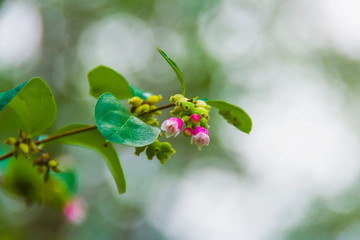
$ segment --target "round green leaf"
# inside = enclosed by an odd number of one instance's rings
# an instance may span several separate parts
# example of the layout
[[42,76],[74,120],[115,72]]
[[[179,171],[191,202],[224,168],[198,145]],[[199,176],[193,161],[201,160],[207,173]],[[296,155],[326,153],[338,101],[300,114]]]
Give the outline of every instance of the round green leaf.
[[104,137],[111,142],[113,142],[136,147],[145,146],[150,144],[156,140],[160,132],[159,128],[148,125],[138,118],[132,115],[119,101],[116,97],[109,93],[106,93],[101,96],[98,101],[95,108],[95,116],[96,124],[99,130]]
[[128,82],[123,76],[114,70],[108,67],[102,65],[95,68],[88,73],[88,78],[90,89],[90,95],[91,95],[97,98],[101,96],[104,93],[111,93],[119,99],[125,99],[132,98],[133,94]]
[[219,114],[223,116],[229,123],[233,125],[241,131],[245,133],[249,134],[252,128],[252,121],[250,117],[244,110],[237,106],[220,100],[210,100],[206,102],[206,103],[211,106],[218,109],[219,110]]
[[[7,92],[0,95],[0,109],[7,113],[6,117],[12,119],[17,123],[20,119],[23,124],[18,127],[23,127],[26,132],[31,135],[37,135],[42,133],[50,127],[56,118],[57,109],[55,100],[51,90],[44,80],[38,77],[32,79],[25,84],[23,84]],[[5,111],[9,108],[13,109],[10,111]]]

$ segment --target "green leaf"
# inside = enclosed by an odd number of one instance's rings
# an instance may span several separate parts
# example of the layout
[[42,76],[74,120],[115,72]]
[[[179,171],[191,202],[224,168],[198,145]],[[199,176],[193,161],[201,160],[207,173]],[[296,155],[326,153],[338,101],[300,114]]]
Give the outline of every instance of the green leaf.
[[239,107],[221,100],[210,100],[206,102],[206,103],[211,106],[218,109],[220,114],[231,124],[233,125],[241,131],[245,133],[249,134],[252,128],[252,121],[248,114],[242,109]]
[[110,93],[102,95],[99,99],[96,105],[95,110],[95,117],[98,128],[102,135],[109,141],[135,147],[145,146],[150,144],[156,140],[160,132],[159,128],[148,125],[138,118],[134,116]]
[[33,78],[26,83],[19,86],[0,95],[0,108],[5,111],[9,108],[13,109],[7,111],[7,118],[13,119],[18,122],[21,120],[23,129],[30,135],[37,135],[42,133],[50,127],[56,118],[57,109],[55,100],[51,90],[44,80],[40,78]]
[[90,95],[91,95],[97,98],[101,96],[104,93],[111,93],[119,99],[121,100],[131,98],[133,94],[128,82],[123,76],[114,70],[108,67],[102,65],[95,68],[88,73],[88,79],[90,87]]
[[180,69],[177,65],[172,59],[167,56],[165,52],[158,48],[157,49],[159,52],[163,57],[169,64],[172,68],[176,74],[178,78],[181,85],[182,91],[182,95],[185,96],[185,87],[183,78],[182,73]]
[[144,100],[145,100],[154,94],[147,92],[145,92],[145,91],[138,88],[132,85],[130,85],[131,90],[133,94],[133,96],[137,96]]
[[[110,171],[113,176],[120,194],[126,192],[126,182],[122,167],[116,151],[112,144],[110,142],[105,145],[106,140],[97,129],[91,130],[71,135],[57,139],[45,144],[49,144],[52,142],[58,142],[66,144],[77,145],[93,149],[97,151],[104,157],[106,161]],[[76,129],[83,128],[87,127],[87,125],[77,124],[73,124],[58,130],[51,135],[55,135]]]

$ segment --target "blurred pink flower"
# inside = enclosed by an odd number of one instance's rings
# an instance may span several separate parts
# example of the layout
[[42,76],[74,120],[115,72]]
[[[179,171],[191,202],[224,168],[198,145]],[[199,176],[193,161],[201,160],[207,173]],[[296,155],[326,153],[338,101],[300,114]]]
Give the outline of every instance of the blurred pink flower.
[[86,216],[86,211],[87,205],[84,199],[82,198],[74,198],[67,201],[65,206],[63,210],[63,213],[65,217],[68,221],[72,223],[77,224],[82,223]]

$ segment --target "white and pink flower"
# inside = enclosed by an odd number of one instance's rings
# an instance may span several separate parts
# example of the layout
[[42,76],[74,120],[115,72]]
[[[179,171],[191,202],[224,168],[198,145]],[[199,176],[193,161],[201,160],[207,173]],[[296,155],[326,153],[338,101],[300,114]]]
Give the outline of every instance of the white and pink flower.
[[209,133],[206,129],[200,126],[198,126],[194,129],[193,134],[191,141],[191,144],[195,143],[197,146],[200,151],[204,145],[209,145],[210,140]]
[[85,219],[86,215],[86,211],[87,205],[84,199],[80,198],[75,198],[67,201],[65,206],[63,210],[63,213],[66,219],[70,222],[76,224],[80,224]]
[[173,117],[166,120],[162,123],[161,128],[164,132],[165,130],[165,136],[168,138],[173,136],[176,137],[180,132],[182,128],[183,124],[183,120],[180,118]]

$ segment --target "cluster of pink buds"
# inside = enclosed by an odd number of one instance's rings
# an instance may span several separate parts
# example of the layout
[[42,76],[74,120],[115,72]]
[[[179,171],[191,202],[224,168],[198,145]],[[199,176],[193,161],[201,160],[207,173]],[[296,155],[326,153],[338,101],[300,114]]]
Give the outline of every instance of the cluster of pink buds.
[[176,117],[172,117],[166,120],[162,123],[161,128],[165,132],[165,136],[168,138],[173,136],[176,137],[180,132],[184,124],[186,126],[183,131],[183,135],[187,137],[191,137],[191,144],[195,143],[200,151],[204,145],[209,145],[210,139],[208,129],[209,127],[207,123],[209,116],[210,107],[203,100],[199,100],[188,99],[178,94],[171,97],[170,101],[175,103],[175,109],[171,111],[171,115],[176,115]]

